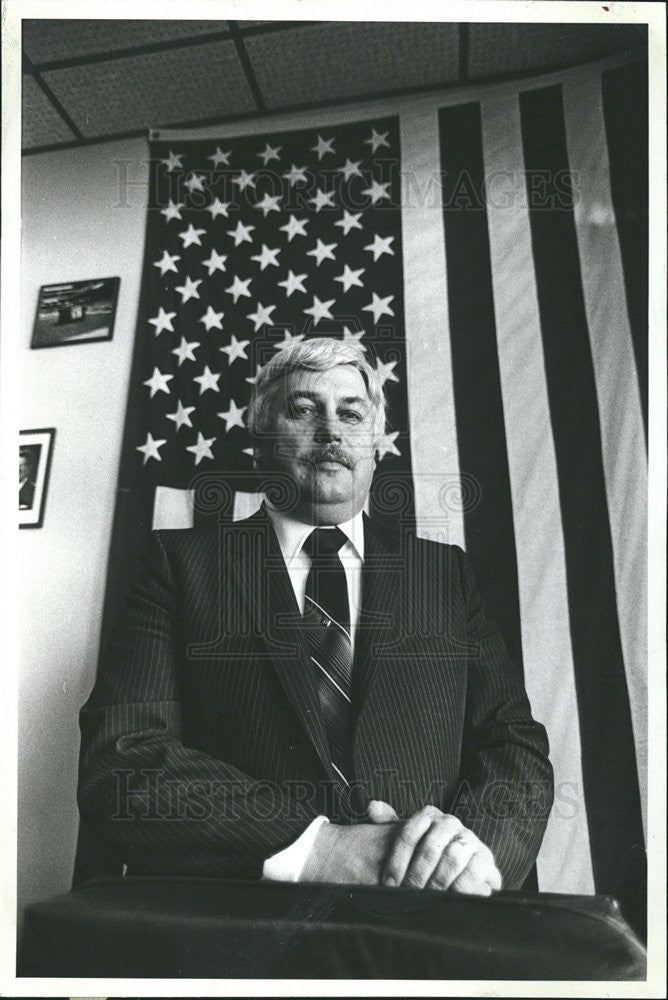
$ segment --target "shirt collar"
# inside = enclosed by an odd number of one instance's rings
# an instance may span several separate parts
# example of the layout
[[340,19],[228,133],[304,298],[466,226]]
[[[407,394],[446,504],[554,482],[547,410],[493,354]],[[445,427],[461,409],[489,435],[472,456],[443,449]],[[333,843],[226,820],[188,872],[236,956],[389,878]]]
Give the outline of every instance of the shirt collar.
[[[306,539],[313,530],[314,526],[297,519],[290,514],[273,508],[269,503],[265,501],[265,507],[277,537],[284,558],[287,564],[299,554]],[[345,534],[360,560],[364,561],[364,535],[363,514],[361,510],[354,518],[336,525]]]

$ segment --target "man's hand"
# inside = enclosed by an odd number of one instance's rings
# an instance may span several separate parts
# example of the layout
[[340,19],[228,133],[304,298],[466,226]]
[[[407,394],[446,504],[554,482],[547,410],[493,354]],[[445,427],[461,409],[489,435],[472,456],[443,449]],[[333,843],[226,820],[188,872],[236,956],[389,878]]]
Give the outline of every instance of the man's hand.
[[[383,884],[390,886],[401,885],[414,888],[449,889],[462,894],[488,895],[501,888],[502,880],[491,852],[472,831],[463,826],[460,820],[430,805],[417,812],[400,826],[390,850],[381,875]],[[395,829],[398,818],[394,810],[386,803],[374,800],[369,805],[368,814],[373,823],[390,825]]]
[[346,826],[327,823],[320,828],[301,874],[301,881],[365,884],[379,885],[382,868],[395,833],[397,824],[387,823],[383,825],[371,823]]

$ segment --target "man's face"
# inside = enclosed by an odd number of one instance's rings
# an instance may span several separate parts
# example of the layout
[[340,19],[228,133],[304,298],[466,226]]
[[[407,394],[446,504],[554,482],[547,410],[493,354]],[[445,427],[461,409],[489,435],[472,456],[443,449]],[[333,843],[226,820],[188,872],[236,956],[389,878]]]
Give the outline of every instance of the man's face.
[[30,461],[26,455],[19,455],[19,482],[22,482],[29,477],[30,471]]
[[297,486],[298,502],[292,513],[311,524],[335,524],[350,519],[361,510],[367,497],[375,465],[375,411],[360,372],[351,365],[339,365],[329,370],[321,372],[298,370],[293,372],[275,389],[271,405],[271,429],[262,449],[262,469],[287,473]]

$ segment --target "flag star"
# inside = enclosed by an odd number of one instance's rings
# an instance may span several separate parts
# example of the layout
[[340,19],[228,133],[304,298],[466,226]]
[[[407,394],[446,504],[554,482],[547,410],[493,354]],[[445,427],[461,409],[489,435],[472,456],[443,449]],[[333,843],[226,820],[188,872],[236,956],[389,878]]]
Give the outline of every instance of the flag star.
[[231,365],[237,358],[248,359],[245,349],[251,342],[247,340],[239,341],[233,333],[230,345],[221,347],[220,351],[228,355],[228,364]]
[[345,236],[353,228],[361,229],[363,228],[359,220],[362,213],[351,214],[346,210],[344,210],[344,215],[342,219],[335,222],[335,225],[342,228]]
[[201,246],[201,241],[199,237],[205,233],[206,229],[195,229],[191,223],[186,231],[179,234],[179,235],[183,242],[184,249],[192,244],[196,244]]
[[289,180],[291,186],[294,186],[299,181],[307,182],[306,167],[299,167],[293,164],[292,165],[291,170],[284,173],[283,176]]
[[171,353],[175,354],[178,358],[179,368],[185,360],[195,360],[194,352],[196,348],[200,346],[200,342],[189,342],[182,336],[180,346],[172,350]]
[[261,302],[258,302],[256,313],[247,314],[247,317],[254,321],[254,332],[257,332],[265,324],[271,324],[271,314],[275,308],[275,305],[271,305],[264,307]]
[[177,409],[172,413],[166,414],[167,419],[172,420],[176,425],[176,432],[183,426],[193,427],[189,415],[196,409],[194,406],[184,407],[179,399],[177,403]]
[[382,460],[387,453],[399,456],[402,454],[401,453],[394,443],[400,432],[396,431],[394,432],[382,435],[377,447],[378,455],[378,459]]
[[185,187],[187,187],[191,193],[194,191],[199,191],[204,192],[204,187],[203,182],[205,178],[203,174],[193,172],[185,182]]
[[228,217],[228,209],[230,205],[230,202],[222,202],[219,197],[216,197],[212,203],[205,209],[211,213],[212,220],[216,218],[219,215],[223,215],[224,217]]
[[333,200],[334,196],[334,191],[326,192],[318,188],[314,197],[307,200],[313,204],[317,213],[324,207],[335,207]]
[[256,371],[254,376],[245,377],[245,381],[251,384],[255,384],[259,375],[263,369],[263,366],[256,364]]
[[333,143],[334,139],[325,140],[319,134],[316,146],[311,147],[311,151],[317,152],[319,162],[326,153],[334,153]]
[[177,167],[182,168],[182,158],[183,154],[176,154],[169,150],[168,159],[161,160],[160,162],[166,165],[168,173]]
[[252,279],[249,278],[242,280],[235,274],[232,285],[225,289],[225,291],[233,296],[235,305],[240,296],[251,297],[251,294],[248,287]]
[[250,233],[255,227],[251,225],[246,226],[239,220],[236,227],[234,230],[227,231],[228,235],[232,236],[235,241],[235,246],[239,246],[244,241],[252,243]]
[[227,260],[227,256],[218,254],[216,250],[212,248],[209,258],[202,261],[202,264],[208,268],[208,275],[211,276],[216,270],[225,271],[225,261]]
[[301,235],[306,236],[306,232],[305,228],[308,221],[307,219],[297,219],[295,215],[291,214],[288,223],[280,227],[280,230],[286,232],[289,242],[297,235]]
[[399,378],[395,375],[393,370],[397,363],[397,360],[386,363],[382,362],[378,357],[376,363],[377,374],[379,375],[382,384],[389,380],[399,382]]
[[230,398],[230,406],[228,410],[217,414],[220,418],[225,420],[225,431],[229,432],[233,426],[237,426],[243,428],[245,425],[243,419],[243,413],[247,408],[246,406],[238,407],[234,400]]
[[282,147],[281,146],[271,147],[269,143],[266,143],[264,151],[256,154],[258,157],[262,158],[264,166],[272,160],[280,160],[279,153]]
[[214,168],[218,167],[221,163],[229,166],[229,158],[232,151],[222,152],[219,146],[216,149],[215,153],[207,157],[207,158],[213,162]]
[[196,445],[187,446],[186,450],[187,450],[193,453],[195,457],[195,465],[198,465],[202,459],[207,458],[213,459],[213,454],[210,446],[216,441],[216,436],[206,440],[199,430]]
[[365,246],[364,249],[370,252],[373,252],[374,258],[374,262],[378,260],[384,253],[394,255],[394,251],[390,245],[394,240],[394,236],[383,238],[376,234],[375,233],[373,243]]
[[344,326],[343,331],[343,341],[346,342],[357,343],[366,352],[366,346],[360,342],[365,333],[365,330],[355,331],[351,331],[348,326]]
[[287,297],[290,297],[294,291],[307,292],[303,285],[303,280],[308,276],[305,274],[295,275],[292,270],[289,270],[288,277],[283,281],[277,282],[278,285],[285,288]]
[[166,439],[154,439],[149,431],[145,444],[140,446],[136,446],[136,450],[137,450],[143,453],[143,465],[146,465],[147,461],[151,458],[161,461],[161,456],[159,452],[159,448],[166,443]]
[[323,243],[318,237],[315,249],[307,252],[307,256],[314,256],[316,259],[316,263],[319,267],[323,260],[328,259],[334,260],[335,256],[331,251],[338,245],[337,243],[327,244]]
[[205,326],[208,333],[213,328],[222,329],[222,325],[221,320],[224,314],[224,311],[216,312],[211,305],[208,305],[206,313],[199,319]]
[[176,203],[170,198],[168,206],[160,210],[165,217],[166,221],[168,222],[172,219],[182,220],[180,209],[184,207],[184,203]]
[[238,177],[233,178],[233,183],[238,184],[241,191],[249,186],[255,188],[255,182],[253,179],[255,172],[248,173],[242,169]]
[[278,262],[276,258],[281,248],[269,248],[264,244],[262,244],[262,250],[260,254],[251,256],[251,260],[258,262],[262,271],[269,265],[275,266],[279,266]]
[[391,200],[389,195],[386,190],[390,186],[390,182],[380,183],[373,179],[372,178],[371,187],[363,190],[362,194],[370,196],[373,205],[384,198]]
[[172,319],[176,316],[176,312],[166,313],[162,306],[160,305],[157,316],[149,319],[148,322],[155,326],[155,335],[158,336],[164,329],[173,332]]
[[280,212],[279,201],[280,203],[280,195],[271,196],[266,192],[261,200],[261,201],[255,203],[254,207],[257,209],[262,210],[265,219],[269,213],[269,212],[274,211]]
[[298,343],[304,339],[304,334],[292,335],[288,330],[284,330],[284,337],[282,341],[275,345],[276,350],[283,350],[290,347],[294,344]]
[[357,270],[352,270],[346,262],[343,273],[333,279],[342,283],[344,293],[348,291],[350,287],[354,286],[363,287],[363,282],[361,281],[359,276],[363,273],[365,269],[361,268]]
[[212,372],[207,364],[206,364],[202,375],[194,377],[194,381],[199,383],[200,389],[200,396],[208,390],[219,392],[218,381],[222,374]]
[[159,267],[162,277],[168,271],[178,272],[175,262],[181,259],[179,255],[170,255],[167,250],[163,250],[163,255],[161,259],[154,262],[154,266]]
[[351,176],[363,176],[359,168],[362,161],[352,162],[348,157],[344,166],[338,169],[344,174],[344,181],[348,181]]
[[317,325],[321,319],[325,318],[330,319],[334,319],[329,308],[334,304],[335,299],[329,300],[324,302],[314,295],[312,307],[302,310],[307,314],[312,315],[314,319],[314,325]]
[[193,298],[199,299],[198,285],[202,283],[202,279],[198,279],[194,281],[188,276],[186,276],[184,285],[180,286],[175,286],[175,290],[181,294],[181,298],[182,304]]
[[154,367],[153,375],[147,380],[142,383],[151,389],[150,397],[152,398],[160,391],[167,393],[171,392],[170,391],[168,383],[172,380],[174,376],[169,374],[162,374],[157,367]]
[[365,144],[370,144],[372,147],[372,153],[375,153],[379,147],[384,146],[390,149],[390,144],[387,140],[388,132],[382,133],[376,132],[376,130],[372,128],[372,134],[370,138],[364,141]]
[[390,295],[385,298],[380,298],[374,291],[372,294],[373,298],[371,303],[362,307],[364,310],[373,312],[374,316],[374,324],[377,324],[380,317],[384,314],[395,316],[389,305],[395,295]]

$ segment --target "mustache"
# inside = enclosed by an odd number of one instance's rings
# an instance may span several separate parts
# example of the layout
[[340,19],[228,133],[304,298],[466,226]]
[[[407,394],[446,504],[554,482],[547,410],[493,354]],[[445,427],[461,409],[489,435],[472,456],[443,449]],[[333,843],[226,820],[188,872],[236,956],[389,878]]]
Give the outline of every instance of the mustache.
[[349,455],[339,446],[335,444],[314,449],[305,456],[305,460],[314,465],[323,462],[336,462],[350,469],[354,468],[354,463]]

